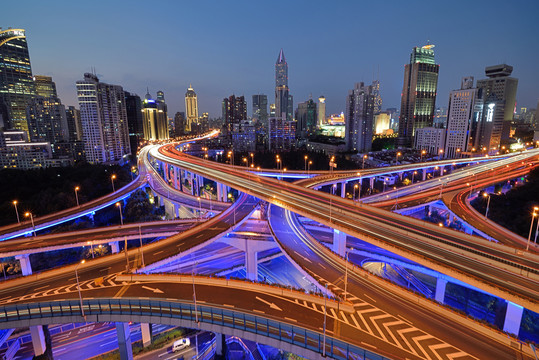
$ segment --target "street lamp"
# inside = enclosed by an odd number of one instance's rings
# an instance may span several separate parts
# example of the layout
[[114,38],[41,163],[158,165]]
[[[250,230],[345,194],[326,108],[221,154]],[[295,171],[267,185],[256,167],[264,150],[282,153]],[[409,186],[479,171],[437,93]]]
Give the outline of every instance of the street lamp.
[[200,222],[202,214],[201,209],[201,199],[199,195],[197,198],[199,205],[199,214],[198,219]]
[[362,169],[364,169],[365,160],[367,157],[366,153],[365,155],[364,153],[362,160]]
[[[233,203],[232,207],[233,205],[233,210],[234,224],[236,224],[236,207]],[[229,192],[228,197],[232,203],[232,194],[230,193]]]
[[306,154],[304,157],[305,170],[307,173],[307,163],[308,157]]
[[313,162],[310,160],[309,159],[308,163],[307,173],[309,176],[310,168]]
[[251,167],[254,167],[254,153],[250,153],[249,155],[251,158],[251,165],[252,163]]
[[353,250],[353,248],[349,248],[351,249],[346,250],[345,259],[345,278],[344,283],[345,281],[344,296],[344,300],[346,303],[347,299],[347,291],[348,273],[348,266],[349,252]]
[[116,175],[114,173],[111,177],[111,181],[113,192],[115,192],[114,180],[116,179]]
[[246,167],[248,167],[248,159],[245,157],[243,157],[242,161],[246,163]]
[[395,165],[398,165],[398,157],[402,155],[400,152],[397,152],[396,155],[396,161]]
[[142,235],[141,230],[141,226],[139,223],[139,233],[140,247],[141,257],[142,265],[143,269],[145,267],[145,263],[144,259],[143,250]]
[[529,235],[528,237],[526,251],[530,250],[529,249],[529,247],[533,225],[535,216],[537,216],[536,211],[538,211],[539,209],[539,207],[534,207],[534,210],[532,214],[532,218],[530,228]]
[[19,201],[15,200],[14,199],[13,204],[15,208],[17,220],[20,225],[20,218],[18,213],[18,209],[17,206],[18,202]]
[[486,192],[484,192],[483,195],[483,197],[488,197],[486,210],[485,213],[485,219],[487,219],[488,215],[490,200],[491,196]]
[[121,225],[122,227],[123,225],[123,217],[121,203],[119,202],[118,201],[115,205],[118,207],[120,215]]
[[441,159],[441,155],[443,154],[444,150],[443,149],[439,149],[439,153],[438,158],[439,162]]
[[461,149],[459,148],[457,148],[456,151],[459,158],[461,158]]
[[[128,273],[129,269],[129,261],[127,245],[127,236],[124,236],[124,249],[126,260],[126,270]],[[115,205],[119,208],[121,224],[122,227],[123,225],[123,220],[122,207],[120,202],[117,202]]]
[[423,155],[427,154],[426,153],[426,150],[421,150],[420,157],[420,162],[422,162]]
[[415,176],[417,173],[417,171],[414,171],[412,175],[412,186],[414,181]]
[[79,185],[78,187],[77,185],[74,189],[76,198],[77,207],[81,206],[79,205],[78,192],[80,189]]
[[34,236],[35,237],[36,235],[35,226],[33,218],[33,214],[30,212],[26,212],[25,215],[25,217],[30,217],[32,225]]
[[79,262],[75,268],[75,271],[77,286],[79,296],[81,311],[82,316],[86,321],[86,317],[84,311],[82,300],[82,298],[80,286],[78,274],[78,268],[80,265],[85,263],[85,260],[82,260],[80,263]]
[[358,200],[356,198],[355,192],[356,194],[356,189],[360,188],[359,187],[358,184],[355,184],[354,186],[354,190],[353,199],[354,201]]

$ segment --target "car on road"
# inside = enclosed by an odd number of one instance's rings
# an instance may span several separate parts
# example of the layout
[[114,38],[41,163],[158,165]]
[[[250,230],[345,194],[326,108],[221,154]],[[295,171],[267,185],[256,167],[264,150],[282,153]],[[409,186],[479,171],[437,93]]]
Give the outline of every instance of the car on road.
[[190,339],[188,338],[182,338],[182,339],[175,341],[173,345],[172,350],[174,352],[179,351],[189,346],[190,346]]

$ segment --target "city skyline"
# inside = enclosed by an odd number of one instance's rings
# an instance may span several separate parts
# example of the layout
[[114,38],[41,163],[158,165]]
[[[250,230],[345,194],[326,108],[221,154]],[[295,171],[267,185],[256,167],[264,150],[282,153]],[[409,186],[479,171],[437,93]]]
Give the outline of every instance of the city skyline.
[[[500,26],[489,19],[497,14],[496,6],[485,6],[485,2],[475,3],[464,10],[457,6],[435,5],[430,17],[425,15],[419,3],[410,9],[401,8],[397,2],[389,5],[396,11],[384,12],[384,6],[372,4],[337,4],[331,7],[304,7],[305,3],[287,4],[287,10],[276,24],[267,5],[241,2],[235,15],[222,4],[212,2],[211,9],[198,4],[164,4],[165,14],[158,23],[145,15],[142,5],[126,9],[118,4],[108,5],[108,11],[65,2],[60,12],[36,2],[31,13],[19,11],[23,5],[10,3],[6,12],[10,19],[0,17],[2,27],[26,28],[33,74],[52,76],[57,85],[59,97],[66,106],[77,104],[75,82],[93,67],[104,82],[122,85],[125,90],[143,96],[148,86],[152,92],[163,90],[167,95],[169,114],[184,110],[184,91],[191,83],[198,93],[200,111],[209,112],[211,117],[219,117],[222,98],[231,94],[250,96],[260,93],[273,97],[275,55],[283,48],[289,65],[289,86],[297,104],[306,101],[311,93],[314,98],[326,96],[327,115],[344,111],[347,90],[356,82],[379,79],[384,108],[399,106],[403,81],[402,70],[411,48],[431,42],[436,45],[434,49],[440,70],[436,107],[447,107],[450,90],[457,89],[463,76],[484,77],[484,67],[505,62],[514,67],[513,76],[520,79],[516,106],[532,108],[537,104],[539,76],[534,65],[538,50],[528,46],[539,28],[532,18],[539,6],[522,2],[506,10],[506,19],[514,21],[514,26]],[[94,17],[104,24],[90,34],[75,24],[82,16]],[[245,49],[227,48],[222,39],[232,32],[244,37]],[[158,47],[164,49],[158,58],[142,51],[135,45],[149,40]],[[187,19],[203,20],[206,26],[192,26],[184,21],[176,21],[173,16],[179,12]],[[470,24],[466,13],[483,15]],[[399,22],[404,19],[415,26],[403,28]],[[489,35],[482,37],[469,37],[470,31]],[[239,24],[229,21],[233,16],[246,20]],[[362,29],[369,29],[370,36],[361,36]],[[294,16],[300,9],[306,14],[301,18]],[[114,17],[115,11],[121,11],[125,16]],[[294,24],[293,28],[278,26],[286,23]],[[141,23],[140,30],[129,24]],[[369,17],[363,13],[381,15]],[[70,28],[69,33],[61,29]]]

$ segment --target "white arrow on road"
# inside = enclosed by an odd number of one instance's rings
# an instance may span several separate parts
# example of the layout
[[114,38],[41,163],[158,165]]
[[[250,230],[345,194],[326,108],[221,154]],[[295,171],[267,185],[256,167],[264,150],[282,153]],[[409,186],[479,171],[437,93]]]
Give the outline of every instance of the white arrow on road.
[[257,296],[256,295],[256,299],[270,306],[270,308],[280,311],[282,311],[283,310],[276,305],[277,304],[271,303],[269,302]]
[[152,288],[147,286],[143,286],[141,287],[147,290],[151,291],[155,293],[162,293],[164,292],[157,288]]

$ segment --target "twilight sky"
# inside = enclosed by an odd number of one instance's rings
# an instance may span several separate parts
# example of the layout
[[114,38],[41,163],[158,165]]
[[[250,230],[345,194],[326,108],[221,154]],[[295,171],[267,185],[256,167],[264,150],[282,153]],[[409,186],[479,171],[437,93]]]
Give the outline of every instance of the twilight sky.
[[274,102],[274,66],[279,50],[283,48],[289,67],[289,86],[295,104],[325,94],[328,114],[344,110],[345,96],[357,81],[371,82],[379,73],[384,108],[400,106],[404,66],[413,47],[423,45],[429,40],[435,45],[436,60],[440,65],[437,106],[447,106],[449,90],[460,88],[460,77],[472,75],[477,79],[484,78],[484,67],[504,62],[514,67],[513,76],[519,79],[517,106],[536,107],[539,96],[539,20],[539,1],[458,0],[448,1],[320,1],[316,0],[228,1],[158,1],[31,1],[19,0],[2,3],[0,14],[0,27],[26,28],[33,73],[52,76],[64,105],[77,105],[75,83],[93,66],[102,81],[123,86],[125,90],[145,96],[147,86],[155,97],[156,90],[164,90],[170,117],[177,111],[184,111],[184,95],[187,87],[192,84],[198,96],[200,112],[209,112],[211,117],[221,116],[221,99],[232,94],[246,96],[251,114],[251,94],[268,94],[268,102]]

